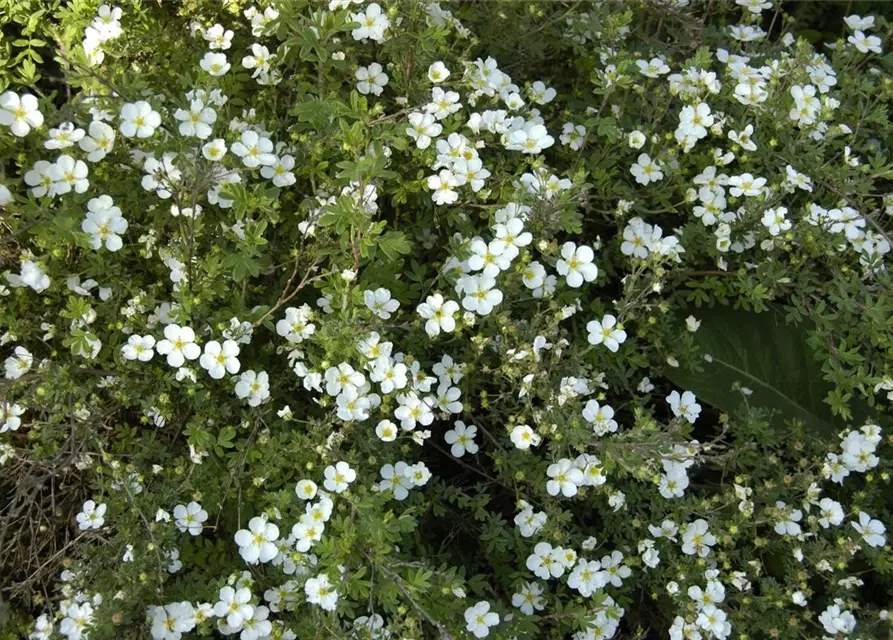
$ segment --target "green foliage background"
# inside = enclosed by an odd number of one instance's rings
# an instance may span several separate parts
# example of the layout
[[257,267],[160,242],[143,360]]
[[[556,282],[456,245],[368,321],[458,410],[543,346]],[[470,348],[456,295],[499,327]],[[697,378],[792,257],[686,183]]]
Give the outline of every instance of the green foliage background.
[[[79,229],[84,203],[67,201],[48,212],[38,200],[22,195],[0,241],[2,268],[15,270],[21,232],[61,286],[66,273],[116,283],[118,302],[89,301],[100,315],[95,330],[104,340],[102,361],[86,363],[73,355],[84,343],[84,332],[63,335],[65,322],[82,317],[89,303],[58,286],[41,296],[20,289],[3,299],[2,327],[23,338],[37,336],[49,311],[64,328],[37,356],[52,363],[20,387],[36,425],[15,435],[23,461],[0,479],[0,502],[7,504],[0,555],[7,638],[22,637],[27,624],[51,601],[58,571],[70,566],[108,602],[91,638],[145,635],[145,606],[184,599],[212,599],[221,584],[244,569],[231,538],[250,516],[278,511],[290,522],[300,513],[293,486],[340,457],[349,458],[366,481],[338,504],[325,538],[313,548],[323,567],[350,566],[337,616],[303,609],[292,617],[299,638],[344,634],[372,600],[406,637],[438,637],[434,618],[461,632],[461,607],[449,595],[460,586],[476,599],[504,602],[529,574],[522,567],[531,545],[516,534],[513,521],[519,499],[532,499],[550,515],[543,539],[576,547],[589,535],[625,553],[636,574],[615,599],[626,610],[620,638],[658,638],[671,624],[678,605],[665,593],[665,582],[703,573],[703,561],[668,552],[659,572],[645,573],[634,548],[650,523],[708,513],[722,542],[716,561],[725,573],[760,559],[759,589],[734,600],[737,637],[812,637],[814,620],[790,606],[790,590],[803,587],[825,604],[838,594],[831,579],[807,570],[791,558],[790,543],[773,535],[764,512],[781,499],[793,504],[819,476],[819,461],[839,445],[834,434],[869,419],[886,427],[890,406],[872,389],[893,371],[891,275],[886,270],[867,280],[852,255],[833,251],[834,241],[805,225],[795,228],[776,259],[717,270],[712,234],[690,216],[684,178],[710,163],[707,149],[678,156],[679,174],[642,192],[627,175],[636,155],[626,146],[625,133],[635,128],[669,137],[678,116],[666,88],[629,81],[608,89],[596,73],[602,66],[592,46],[568,43],[566,18],[577,17],[607,35],[626,25],[634,30],[622,64],[659,50],[678,68],[710,65],[710,50],[730,43],[722,28],[738,20],[731,3],[707,2],[682,11],[648,3],[468,2],[449,6],[474,35],[466,40],[427,22],[420,4],[394,3],[403,21],[394,39],[364,50],[351,41],[347,14],[320,23],[322,42],[309,29],[314,2],[275,2],[281,14],[272,41],[286,43],[281,86],[258,88],[238,63],[221,82],[232,114],[257,106],[272,133],[299,149],[298,185],[285,191],[252,179],[228,188],[232,211],[210,211],[193,225],[175,222],[119,167],[91,165],[91,179],[133,213],[133,238],[151,228],[188,249],[191,284],[175,296],[185,316],[217,335],[233,315],[259,324],[242,368],[271,371],[276,405],[289,404],[297,415],[288,423],[236,403],[230,389],[204,380],[184,389],[162,365],[138,368],[117,356],[126,338],[118,306],[142,294],[149,309],[169,299],[166,268],[134,243],[114,259],[90,253]],[[582,153],[556,147],[544,155],[552,171],[575,179],[574,194],[552,203],[535,202],[532,229],[552,260],[564,240],[599,244],[600,281],[581,298],[583,312],[562,326],[559,312],[578,297],[566,288],[541,305],[517,304],[432,345],[415,319],[383,324],[362,306],[362,290],[387,287],[407,310],[450,283],[437,266],[458,250],[453,233],[471,237],[487,225],[492,208],[518,198],[514,180],[543,162],[493,154],[491,179],[478,207],[436,209],[423,185],[427,169],[409,143],[394,95],[422,103],[431,92],[423,73],[434,60],[469,60],[490,55],[519,83],[541,79],[563,96],[551,118],[584,122],[591,135]],[[187,36],[190,20],[239,26],[232,52],[246,51],[252,40],[237,2],[124,3],[127,27],[101,70],[91,72],[76,46],[99,3],[90,1],[1,0],[0,89],[32,90],[55,122],[85,112],[76,95],[114,90],[127,102],[148,90],[165,92],[172,103],[201,82],[196,67],[205,43]],[[406,439],[385,450],[367,423],[342,425],[295,381],[275,340],[275,316],[264,316],[290,284],[291,265],[316,278],[291,304],[331,296],[337,311],[318,322],[316,367],[356,358],[354,341],[361,331],[378,330],[429,368],[445,352],[470,366],[462,391],[468,417],[486,436],[486,453],[469,463],[448,455],[439,426],[424,454]],[[837,52],[841,121],[859,122],[861,167],[843,165],[841,140],[813,141],[796,133],[779,102],[755,117],[761,150],[740,160],[757,174],[790,163],[813,178],[828,205],[843,196],[869,210],[891,189],[890,53],[873,59],[881,74],[868,74],[859,59]],[[805,38],[791,53],[805,62],[820,43],[842,36],[840,17],[851,11],[891,16],[888,3],[798,2],[763,15],[773,48],[782,28]],[[684,230],[686,251],[683,264],[632,264],[618,249],[624,221],[614,213],[620,198],[642,201],[649,222]],[[846,542],[829,537],[811,541],[811,552],[866,582],[848,595],[868,616],[889,605],[893,576],[889,550],[853,557]],[[550,500],[542,486],[548,461],[597,451],[613,484],[626,492],[627,511],[610,509],[607,491],[584,491],[574,503]],[[610,388],[594,397],[611,402],[625,428],[623,438],[596,440],[579,416],[550,402],[561,377],[604,374]],[[694,491],[668,508],[654,499],[659,463],[648,451],[693,439],[716,443],[717,455],[693,475]],[[517,616],[496,638],[563,638],[578,630],[598,603],[571,594],[552,599],[547,616]],[[335,193],[353,181],[381,184],[380,210],[372,225],[347,196],[326,209],[315,243],[306,246],[297,228],[323,187]],[[548,362],[548,381],[522,401],[516,397],[526,369],[501,357],[507,348],[523,348],[539,334],[574,345]],[[403,504],[368,489],[382,463],[423,458],[435,478]],[[888,460],[876,470],[828,494],[893,523]],[[213,529],[194,539],[149,522],[156,510],[193,499],[209,507]],[[617,310],[632,337],[619,356],[585,349],[585,322]],[[111,495],[114,533],[79,544],[72,522],[84,499]],[[19,175],[45,153],[37,139],[15,140],[5,132],[0,145],[4,176]],[[374,60],[388,65],[387,98],[374,102],[354,91],[353,68]],[[675,388],[693,390],[705,406],[697,426],[675,423],[662,398]],[[539,456],[523,455],[508,445],[507,430],[533,418],[550,440]],[[744,518],[729,487],[732,481],[753,486],[760,519]],[[177,546],[185,569],[172,578],[163,571],[159,549]],[[245,239],[226,237],[214,223],[243,221]],[[113,489],[132,474],[146,486],[139,496]],[[145,415],[156,406],[170,416],[166,428],[154,429]],[[142,551],[131,566],[118,563],[126,543]],[[361,266],[356,287],[340,280],[340,271]],[[210,453],[201,465],[190,465],[188,445]],[[103,390],[94,382],[113,373],[125,382]],[[652,395],[635,391],[643,374],[657,385]],[[685,331],[689,313],[703,319],[699,333]],[[259,570],[254,577],[266,588],[281,578]],[[728,365],[721,375],[704,361],[705,353]],[[75,409],[91,410],[90,424],[74,423]],[[88,471],[73,464],[84,451],[93,458]],[[389,165],[378,151],[385,144],[395,152]],[[348,49],[348,63],[332,59],[332,52]],[[385,397],[382,415],[392,414],[394,399]]]

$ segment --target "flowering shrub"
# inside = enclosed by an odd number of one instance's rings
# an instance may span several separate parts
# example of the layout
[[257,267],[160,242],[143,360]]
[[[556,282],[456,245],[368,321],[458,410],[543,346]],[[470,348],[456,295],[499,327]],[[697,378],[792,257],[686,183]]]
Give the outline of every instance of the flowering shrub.
[[224,636],[259,638],[877,638],[885,636],[893,573],[885,526],[891,516],[889,412],[893,394],[890,189],[891,24],[882,17],[850,15],[824,44],[773,1],[626,3],[377,3],[364,0],[99,4],[77,1],[4,5],[4,33],[16,32],[1,81],[0,326],[4,377],[0,383],[0,550],[8,637],[69,638]]

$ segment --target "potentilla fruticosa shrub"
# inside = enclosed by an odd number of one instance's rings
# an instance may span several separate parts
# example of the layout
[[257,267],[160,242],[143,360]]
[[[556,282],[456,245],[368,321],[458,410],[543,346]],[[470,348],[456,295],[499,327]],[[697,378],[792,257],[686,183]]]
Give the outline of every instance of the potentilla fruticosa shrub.
[[3,638],[273,638],[726,639],[886,638],[893,572],[885,525],[892,520],[889,408],[893,397],[893,279],[888,268],[892,211],[890,25],[881,15],[847,15],[836,40],[816,41],[772,0],[597,3],[292,1],[34,2],[0,3],[6,63],[0,79],[0,357],[0,471]]

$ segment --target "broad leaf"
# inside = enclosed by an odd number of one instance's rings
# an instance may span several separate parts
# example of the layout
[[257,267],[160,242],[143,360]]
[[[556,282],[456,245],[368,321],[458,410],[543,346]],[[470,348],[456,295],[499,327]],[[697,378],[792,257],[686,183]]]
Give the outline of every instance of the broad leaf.
[[737,383],[753,392],[746,398],[749,405],[777,411],[776,420],[800,419],[811,429],[830,434],[846,426],[842,420],[834,417],[829,406],[823,402],[831,387],[822,378],[821,368],[806,340],[808,324],[786,325],[783,309],[773,308],[766,312],[756,313],[724,307],[698,309],[691,312],[702,322],[694,337],[695,343],[705,357],[700,372],[676,368],[667,372],[667,377],[682,389],[690,390],[700,399],[725,412],[732,412],[742,405],[742,393],[732,387]]

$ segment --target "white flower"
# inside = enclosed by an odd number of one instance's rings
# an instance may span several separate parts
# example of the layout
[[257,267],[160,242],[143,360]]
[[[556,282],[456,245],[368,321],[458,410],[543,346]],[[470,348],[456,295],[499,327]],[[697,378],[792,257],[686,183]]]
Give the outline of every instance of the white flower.
[[589,400],[584,407],[582,414],[584,418],[593,425],[593,429],[596,434],[600,436],[604,435],[609,432],[616,432],[618,428],[617,422],[613,418],[614,414],[614,410],[609,404],[601,405],[597,400]]
[[50,195],[66,194],[73,190],[77,193],[84,193],[90,184],[87,179],[88,167],[83,161],[75,159],[68,155],[61,155],[54,164],[49,167],[48,173],[53,182],[50,191]]
[[426,149],[430,144],[432,139],[440,134],[443,126],[436,122],[434,114],[425,112],[414,112],[409,114],[408,118],[410,126],[405,129],[406,133],[416,141],[417,148],[422,149]]
[[757,145],[752,141],[751,137],[754,131],[753,125],[748,124],[740,133],[733,130],[729,130],[728,137],[731,141],[736,143],[744,149],[750,151],[757,151]]
[[772,2],[768,0],[736,0],[736,4],[744,7],[753,14],[759,15],[762,11],[770,9],[772,6]]
[[273,559],[278,552],[275,542],[279,536],[279,529],[275,524],[267,522],[263,517],[252,517],[248,524],[248,529],[240,529],[234,536],[235,541],[238,546],[241,557],[249,564],[266,563]]
[[174,165],[175,153],[165,153],[160,161],[152,156],[146,156],[143,166],[145,174],[141,181],[141,186],[148,191],[155,191],[158,198],[167,199],[173,195],[172,191],[182,178],[182,172]]
[[854,31],[864,31],[874,27],[875,17],[873,16],[863,17],[854,14],[844,18],[844,21],[849,28]]
[[99,34],[102,41],[107,41],[119,37],[123,31],[120,24],[122,13],[121,8],[116,7],[112,8],[105,4],[98,6],[98,14],[90,24]]
[[36,161],[31,169],[25,173],[24,178],[25,183],[32,187],[31,192],[35,197],[51,196],[55,194],[53,190],[53,179],[51,172],[53,164],[47,161],[41,160]]
[[533,446],[539,446],[542,437],[535,433],[529,425],[523,424],[521,425],[516,425],[512,430],[510,437],[517,449],[526,450]]
[[873,519],[863,511],[859,511],[859,523],[855,522],[851,523],[853,528],[861,535],[863,540],[871,547],[882,547],[886,545],[886,540],[884,534],[886,530],[885,527],[879,520]]
[[91,162],[97,162],[103,159],[114,147],[115,133],[114,129],[107,124],[99,120],[93,120],[88,127],[88,135],[82,138],[78,143],[80,148],[84,151],[88,152],[87,160]]
[[404,474],[405,478],[409,481],[412,486],[419,487],[425,485],[431,476],[430,470],[427,467],[423,462],[419,462],[407,468]]
[[409,494],[409,490],[413,486],[408,477],[407,473],[410,467],[404,461],[400,461],[393,465],[387,464],[381,467],[380,474],[382,479],[375,490],[379,492],[389,491],[393,493],[394,498],[399,501],[405,500]]
[[499,617],[497,613],[490,611],[490,604],[484,600],[465,610],[464,614],[466,625],[466,629],[476,637],[481,638],[488,636],[490,627],[496,626],[499,622]]
[[326,611],[335,611],[339,595],[337,590],[331,583],[326,574],[319,574],[317,577],[308,579],[303,586],[308,603],[316,604]]
[[279,16],[279,12],[272,7],[267,7],[262,13],[253,8],[248,9],[244,12],[247,18],[250,11],[250,17],[252,25],[252,35],[258,37],[262,35],[269,24],[276,20]]
[[568,122],[564,124],[560,138],[561,144],[568,146],[573,150],[580,150],[586,140],[586,131],[585,126]]
[[525,582],[520,591],[512,595],[512,605],[517,608],[523,613],[527,615],[534,615],[535,611],[539,611],[543,610],[545,606],[543,598],[541,597],[544,592],[543,586],[537,582]]
[[508,260],[512,260],[520,253],[520,249],[529,245],[532,241],[532,233],[523,231],[524,225],[524,221],[519,218],[513,218],[504,222],[496,223],[493,228],[495,237],[492,243],[497,253],[505,256]]
[[88,65],[95,66],[103,62],[105,54],[101,47],[101,36],[94,27],[86,27],[84,31],[85,37],[82,43],[83,49],[88,61]]
[[252,78],[256,78],[264,82],[271,69],[271,62],[275,59],[275,55],[272,55],[267,47],[254,42],[251,46],[251,55],[244,56],[241,62],[244,69],[253,69]]
[[214,49],[228,50],[231,46],[231,41],[234,35],[234,31],[227,29],[225,30],[223,26],[218,23],[203,31],[202,36],[209,44],[209,48]]
[[28,636],[28,640],[50,640],[53,634],[53,621],[45,614],[41,614],[35,621],[35,630]]
[[463,279],[462,287],[466,295],[462,301],[463,308],[482,316],[489,314],[495,306],[501,303],[503,299],[503,294],[496,286],[496,281],[493,277],[481,276],[469,276]]
[[664,177],[659,163],[653,161],[648,154],[640,154],[636,163],[631,166],[630,172],[636,180],[636,182],[644,186],[652,182],[660,181]]
[[730,187],[730,195],[737,197],[742,196],[751,197],[760,195],[767,181],[765,178],[756,178],[747,172],[738,176],[733,176],[728,179],[728,184]]
[[235,390],[236,396],[240,399],[247,399],[249,406],[254,407],[258,406],[270,397],[269,386],[269,376],[265,371],[257,372],[253,370],[247,370],[241,374],[235,386]]
[[451,445],[451,454],[459,459],[466,453],[475,454],[478,450],[478,446],[474,441],[477,431],[477,427],[473,426],[466,426],[464,422],[460,421],[455,421],[453,429],[447,431],[444,436],[446,443]]
[[120,114],[120,118],[121,122],[119,128],[122,134],[126,137],[148,138],[154,134],[156,128],[160,126],[161,122],[161,117],[159,113],[153,109],[151,105],[145,101],[139,101],[135,103],[128,103],[122,106]]
[[202,100],[193,99],[188,110],[180,108],[177,109],[174,114],[175,119],[181,121],[178,127],[179,135],[195,137],[203,140],[208,138],[211,135],[212,129],[211,125],[216,122],[216,112],[211,108],[206,106]]
[[434,416],[430,406],[413,392],[405,394],[401,394],[397,396],[398,406],[394,413],[395,419],[399,420],[401,428],[408,431],[414,429],[418,423],[427,426],[433,422]]
[[70,603],[64,610],[64,616],[59,627],[60,635],[67,636],[68,640],[80,640],[87,637],[94,613],[92,605],[88,602],[80,604]]
[[547,104],[555,98],[557,94],[556,90],[550,87],[546,87],[544,83],[540,81],[536,81],[530,86],[529,93],[532,100],[538,104],[543,105]]
[[407,384],[407,366],[401,362],[397,362],[388,356],[381,356],[370,364],[372,368],[370,375],[372,381],[380,383],[382,393],[389,394],[395,390],[405,388]]
[[286,338],[289,342],[296,343],[300,343],[309,338],[315,333],[316,327],[311,321],[313,317],[313,313],[309,306],[305,304],[299,308],[287,307],[285,317],[276,323],[276,330],[277,334]]
[[229,628],[237,630],[243,627],[245,620],[250,619],[254,613],[254,607],[250,604],[251,596],[250,590],[246,587],[235,589],[229,586],[224,586],[219,593],[219,601],[214,605],[213,614],[223,620]]
[[376,435],[384,442],[391,442],[395,440],[398,432],[397,427],[391,420],[383,419],[377,424],[375,431]]
[[355,471],[349,466],[347,462],[340,461],[333,465],[326,467],[324,474],[325,478],[324,485],[327,490],[336,493],[341,493],[347,490],[350,484],[356,480],[357,475]]
[[565,242],[561,250],[561,257],[556,264],[556,268],[559,274],[566,277],[567,285],[573,288],[580,288],[584,282],[590,282],[596,279],[598,274],[598,267],[593,263],[594,253],[590,247],[584,245],[578,247],[574,242]]
[[82,129],[76,128],[74,124],[70,122],[61,123],[58,128],[51,128],[49,131],[49,138],[44,144],[46,149],[56,150],[70,147],[84,138],[86,132]]
[[611,352],[617,352],[620,345],[626,340],[627,336],[621,325],[618,325],[616,318],[612,315],[606,314],[601,321],[595,320],[589,322],[585,327],[589,333],[588,342],[592,345],[604,344]]
[[705,557],[710,554],[710,549],[716,542],[715,536],[708,531],[708,523],[702,519],[698,519],[691,523],[684,526],[682,552],[688,555],[697,555],[700,557]]
[[357,388],[362,387],[365,383],[365,379],[362,373],[356,371],[347,363],[342,363],[335,367],[330,367],[325,371],[326,391],[330,396],[336,396],[342,392],[345,388],[352,387]]
[[826,632],[830,634],[834,637],[848,636],[854,629],[856,625],[856,619],[849,611],[841,610],[842,601],[838,601],[841,605],[837,604],[831,605],[823,611],[818,620],[823,626]]
[[579,487],[583,485],[584,478],[581,470],[573,465],[573,461],[566,459],[561,459],[557,462],[550,465],[547,469],[547,474],[550,479],[546,484],[547,492],[552,496],[556,496],[560,493],[566,497],[571,497],[576,495]]
[[29,371],[33,362],[33,356],[25,347],[17,346],[12,355],[5,360],[5,377],[8,379],[17,379]]
[[244,166],[249,168],[253,168],[263,165],[271,165],[275,164],[277,159],[274,153],[274,146],[271,140],[265,137],[261,137],[257,132],[250,130],[246,130],[241,135],[240,140],[231,145],[231,151],[242,159]]
[[552,577],[561,577],[565,570],[565,565],[559,560],[561,548],[559,547],[553,549],[552,545],[546,542],[539,542],[535,546],[532,554],[529,555],[526,561],[526,567],[538,577],[545,579]]
[[128,221],[123,218],[120,208],[114,205],[112,198],[106,195],[102,195],[97,198],[92,198],[88,203],[88,212],[81,226],[82,231],[91,235],[90,243],[93,249],[97,250],[104,244],[107,250],[114,252],[122,248],[123,242],[119,234],[124,233],[128,227]]
[[522,281],[527,288],[534,290],[538,289],[543,286],[546,276],[545,268],[538,261],[533,261],[526,267],[522,274]]
[[195,360],[201,353],[201,348],[195,342],[195,332],[189,327],[182,326],[175,324],[165,326],[164,333],[165,338],[156,344],[156,349],[159,354],[167,356],[167,363],[173,367],[181,367],[186,360]]
[[866,53],[870,52],[878,54],[882,54],[882,40],[876,36],[868,36],[861,31],[857,30],[847,38],[848,42],[854,45],[857,50],[862,53]]
[[642,132],[638,130],[633,130],[628,136],[628,144],[631,148],[639,150],[643,147],[647,140],[646,136]]
[[367,95],[371,93],[377,96],[381,95],[384,87],[388,84],[389,80],[388,76],[383,72],[383,68],[380,64],[373,62],[367,67],[360,66],[355,72],[355,76],[357,80],[357,90],[362,94]]
[[615,550],[608,556],[601,557],[600,563],[604,578],[609,583],[616,587],[622,586],[622,581],[630,576],[631,572],[630,568],[622,563],[624,557],[622,553]]
[[216,341],[210,341],[205,344],[204,348],[204,352],[199,361],[201,365],[213,379],[222,379],[226,373],[233,374],[237,374],[240,368],[240,363],[237,357],[240,352],[240,348],[236,342],[232,340],[225,340],[222,345]]
[[842,506],[837,502],[829,498],[823,498],[819,503],[819,523],[823,528],[827,528],[840,525],[843,521],[844,517],[844,512]]
[[537,154],[550,147],[554,144],[554,138],[548,134],[548,132],[544,125],[528,121],[519,129],[513,130],[508,136],[505,146],[507,150],[515,150],[527,154]]
[[276,160],[271,166],[262,166],[260,170],[262,176],[267,179],[271,179],[274,185],[281,188],[295,184],[296,178],[294,174],[291,170],[295,167],[295,158],[290,155],[284,155],[276,159]]
[[142,362],[150,361],[154,355],[155,339],[152,335],[140,336],[135,334],[128,337],[128,343],[121,348],[121,353],[124,358],[128,360],[138,360]]
[[202,153],[205,158],[212,161],[217,161],[221,160],[227,151],[226,143],[224,139],[218,138],[204,144],[202,148]]
[[76,518],[80,530],[85,531],[85,530],[98,529],[102,527],[104,523],[104,515],[106,511],[107,505],[103,503],[98,505],[92,500],[88,500],[83,504],[82,511],[77,514]]
[[231,69],[231,64],[228,62],[225,54],[208,52],[204,55],[199,64],[201,68],[212,76],[217,77],[224,75]]
[[771,236],[776,236],[785,231],[787,231],[791,228],[792,224],[790,220],[786,219],[787,208],[783,207],[777,207],[777,208],[765,210],[761,219],[762,224],[768,231]]
[[798,523],[802,518],[802,511],[788,507],[783,501],[776,501],[775,510],[776,508],[776,517],[774,527],[775,532],[781,535],[786,535],[795,536],[800,534],[801,528]]
[[653,78],[657,78],[670,72],[670,67],[660,58],[655,57],[649,61],[643,60],[637,60],[636,64],[640,72],[647,77]]
[[508,246],[505,242],[495,240],[487,243],[480,239],[474,239],[470,245],[471,255],[468,259],[468,268],[472,271],[482,271],[483,276],[495,279],[501,272],[509,268],[512,256],[505,253]]
[[691,391],[686,391],[680,396],[679,392],[674,390],[666,399],[676,417],[682,416],[692,424],[695,422],[701,411],[701,407],[696,401],[696,397]]
[[787,183],[793,186],[808,192],[812,192],[813,189],[811,179],[806,175],[799,172],[793,167],[790,165],[786,165]]
[[176,526],[180,532],[187,532],[193,536],[197,536],[201,534],[202,530],[202,523],[208,519],[208,513],[203,509],[199,503],[193,501],[186,505],[177,505],[173,511]]
[[532,508],[523,502],[524,508],[515,516],[514,521],[519,530],[520,536],[529,538],[537,534],[547,522],[547,515],[543,512],[534,512]]
[[12,134],[19,138],[27,135],[32,127],[37,128],[43,124],[44,118],[40,111],[37,99],[32,94],[25,94],[20,97],[12,91],[8,91],[0,95],[0,125],[8,126]]
[[454,317],[459,309],[459,304],[452,300],[445,300],[441,294],[438,293],[427,297],[426,301],[418,306],[417,311],[422,318],[426,319],[425,328],[426,333],[431,337],[439,335],[441,331],[449,334],[455,330],[456,322]]
[[385,39],[384,33],[390,25],[390,21],[379,5],[373,2],[368,5],[363,12],[355,13],[351,15],[351,21],[361,25],[351,31],[352,35],[355,40],[362,41],[369,39],[382,43]]
[[384,320],[388,320],[395,311],[399,308],[399,301],[391,298],[391,293],[388,289],[380,288],[374,291],[370,290],[364,291],[364,303],[376,316]]
[[659,551],[654,547],[654,540],[646,539],[638,542],[638,550],[644,564],[649,568],[655,568],[660,562]]
[[425,105],[425,111],[433,115],[437,120],[441,120],[461,109],[460,97],[458,93],[454,91],[445,91],[439,87],[432,88],[432,101]]
[[442,61],[435,61],[429,68],[427,74],[430,81],[435,84],[445,81],[451,74]]
[[0,433],[11,431],[15,431],[19,429],[21,425],[21,420],[20,416],[24,414],[25,409],[17,404],[3,400],[0,404]]
[[455,203],[458,199],[458,192],[453,189],[465,183],[465,177],[455,175],[450,169],[443,169],[436,175],[432,175],[427,178],[427,185],[429,189],[433,190],[432,199],[436,205],[450,204]]
[[10,273],[7,277],[7,281],[14,287],[22,287],[27,286],[39,293],[47,289],[50,285],[50,280],[40,265],[32,260],[25,260],[20,267],[20,274]]

